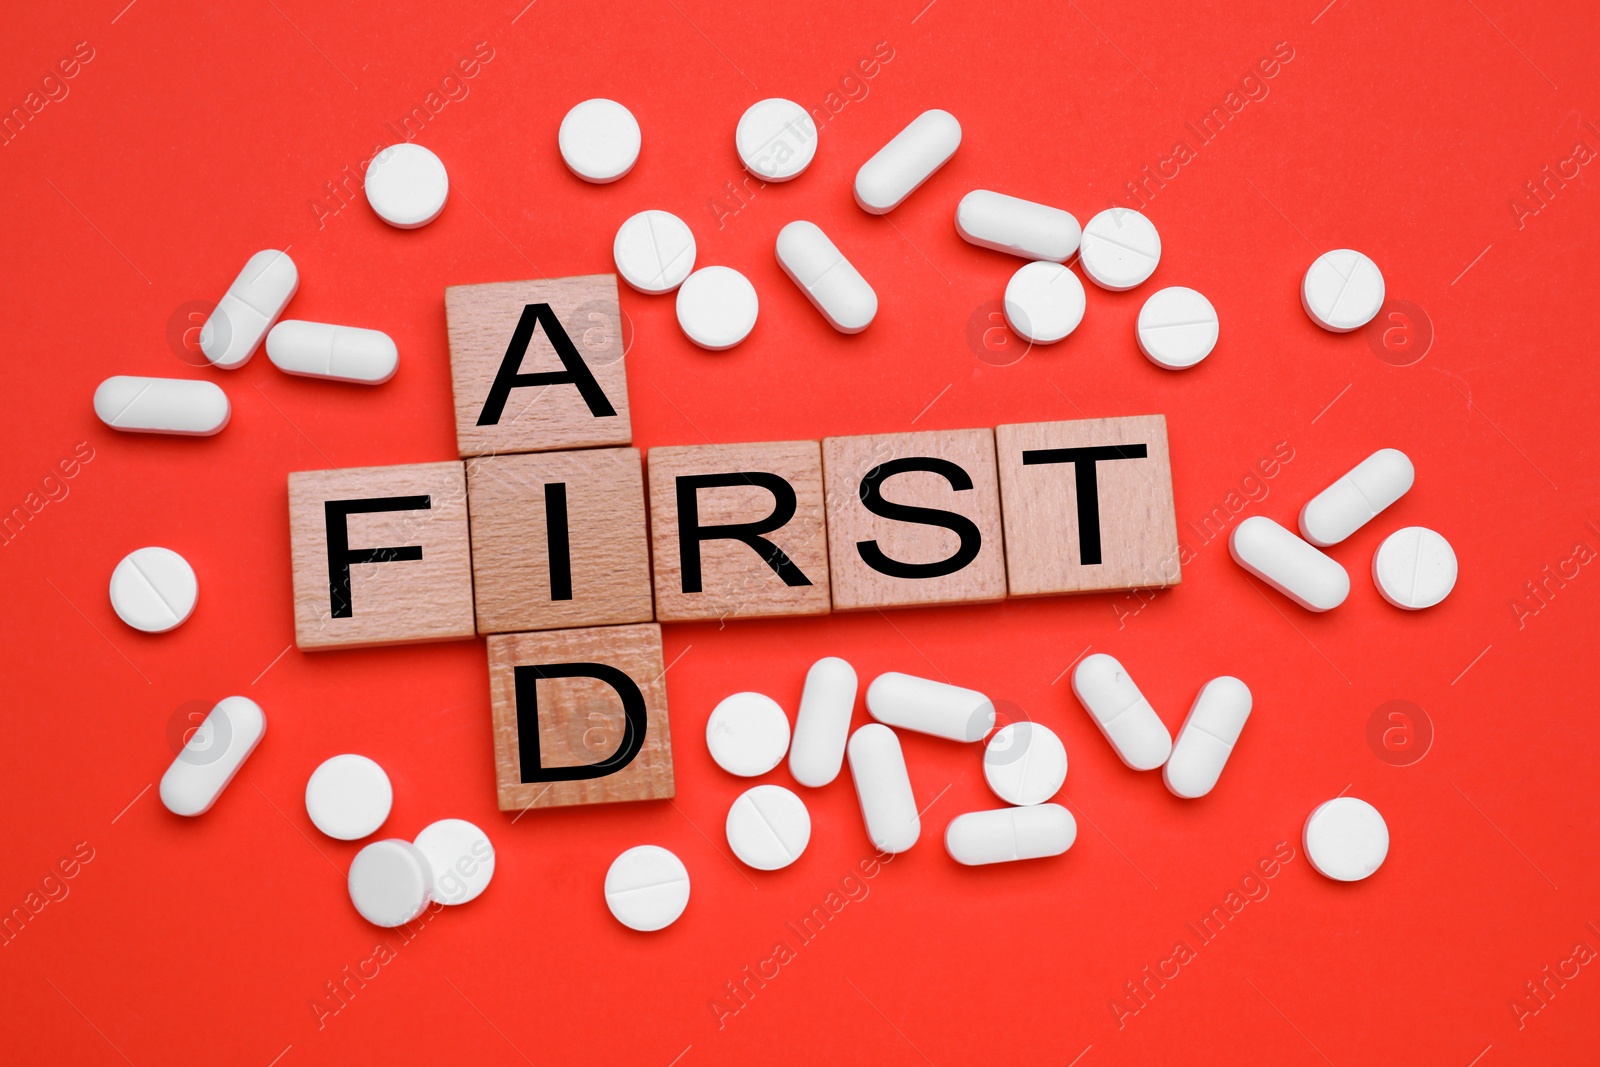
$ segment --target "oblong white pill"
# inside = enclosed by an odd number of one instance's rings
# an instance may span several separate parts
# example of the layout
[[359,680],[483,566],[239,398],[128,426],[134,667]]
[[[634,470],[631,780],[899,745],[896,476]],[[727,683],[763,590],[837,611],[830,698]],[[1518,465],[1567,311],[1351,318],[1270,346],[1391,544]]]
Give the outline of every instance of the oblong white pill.
[[299,320],[284,320],[277,323],[267,335],[266,350],[271,363],[288,374],[362,384],[381,384],[393,378],[398,366],[398,350],[393,340],[382,331]]
[[1008,325],[1021,337],[1035,344],[1049,344],[1065,339],[1081,322],[1087,304],[1082,284],[1071,270],[1060,263],[1039,261],[1027,264],[1015,272],[1006,287],[1003,308]]
[[948,112],[932,108],[913,120],[860,168],[854,182],[855,200],[862,209],[872,214],[885,214],[894,209],[949,160],[960,145],[962,133],[959,122]]
[[1374,555],[1372,566],[1373,579],[1381,595],[1392,605],[1407,610],[1421,610],[1438,604],[1452,591],[1458,575],[1458,563],[1452,547],[1443,536],[1428,528],[1413,525],[1387,536]]
[[1243,682],[1231,676],[1222,676],[1208,682],[1198,694],[1178,734],[1170,756],[1163,769],[1163,778],[1168,789],[1177,796],[1190,799],[1204,796],[1213,789],[1252,710],[1252,694]]
[[610,183],[626,175],[636,163],[642,143],[640,127],[632,113],[619,102],[603,98],[594,98],[575,105],[563,119],[558,132],[558,145],[564,162],[574,174],[586,181],[598,184]]
[[1211,354],[1220,333],[1216,310],[1205,296],[1188,287],[1174,286],[1157,290],[1144,304],[1137,319],[1136,334],[1140,349],[1152,363],[1167,369],[1185,369],[1195,365]]
[[767,181],[780,182],[794,179],[809,166],[815,156],[818,140],[817,129],[809,112],[799,104],[783,98],[769,98],[751,105],[740,118],[735,133],[736,148],[742,164],[751,173]]
[[1022,807],[1013,807],[966,813],[954,818],[946,829],[945,843],[948,854],[958,862],[968,866],[1051,857],[1065,853],[1076,840],[1076,822],[1070,811],[1058,805],[1045,803]]
[[1323,612],[1339,606],[1348,597],[1349,576],[1340,564],[1274,521],[1263,516],[1250,516],[1234,528],[1229,540],[1230,554],[1239,565],[1309,611]]
[[974,190],[962,198],[957,207],[955,225],[960,236],[971,244],[1033,260],[1063,262],[1072,257],[1079,247],[1083,230],[1076,218],[1067,211],[989,190]]
[[879,722],[961,742],[981,741],[994,726],[995,712],[993,703],[982,693],[944,683],[896,672],[889,672],[876,677],[867,689],[866,702],[869,712]]
[[199,342],[202,352],[215,367],[235,370],[249,360],[298,288],[298,270],[286,252],[264,249],[251,257],[202,327]]
[[1084,227],[1080,251],[1080,261],[1086,276],[1102,288],[1113,291],[1123,291],[1134,288],[1149,278],[1159,263],[1161,242],[1153,223],[1140,212],[1125,208],[1108,208],[1095,215]]
[[124,557],[115,568],[110,581],[109,594],[114,611],[123,622],[136,629],[150,633],[167,632],[182,624],[191,616],[197,601],[198,585],[193,569],[181,555],[167,548],[152,546],[138,549]]
[[357,754],[341,754],[324,761],[313,772],[308,780],[305,792],[305,805],[311,821],[325,835],[339,840],[354,841],[375,833],[391,812],[393,797],[392,785],[385,771],[373,759]]
[[97,386],[93,401],[96,414],[107,426],[120,431],[196,436],[214,435],[226,427],[231,415],[231,405],[221,387],[209,381],[129,376],[112,376]]
[[811,832],[811,821],[805,803],[790,790],[778,785],[760,785],[749,789],[738,797],[730,808],[725,824],[725,830],[729,847],[743,863],[758,870],[771,871],[786,867],[798,859],[808,844]]
[[1172,742],[1168,730],[1121,664],[1109,654],[1095,653],[1084,658],[1074,670],[1072,685],[1075,694],[1124,763],[1132,769],[1142,771],[1152,770],[1163,765],[1171,754]]
[[421,145],[407,142],[389,146],[378,153],[369,165],[364,180],[364,193],[374,212],[389,225],[403,229],[419,228],[433,221],[443,210],[448,200],[449,186],[447,171],[437,155]]
[[1302,509],[1299,516],[1299,527],[1306,540],[1320,548],[1341,542],[1403,496],[1415,483],[1415,469],[1408,456],[1399,449],[1385,448],[1376,451],[1310,500]]
[[426,859],[433,874],[433,898],[445,905],[456,906],[480,896],[494,876],[495,854],[492,844],[482,830],[468,821],[454,818],[436,821],[425,828],[413,842]]
[[626,850],[613,861],[605,877],[604,891],[608,909],[621,924],[636,931],[649,932],[659,930],[673,923],[684,912],[690,896],[690,880],[686,868],[676,855],[661,846],[641,845]]
[[676,313],[680,327],[691,341],[703,348],[715,351],[732,348],[748,337],[756,322],[759,311],[759,301],[754,287],[739,271],[723,266],[708,266],[693,272],[679,287],[676,299]]
[[396,927],[417,918],[430,902],[433,883],[431,868],[420,850],[410,842],[400,839],[386,839],[366,845],[352,860],[346,885],[352,902],[364,919],[380,927]]
[[693,270],[697,249],[692,231],[679,217],[667,211],[652,209],[631,215],[619,228],[613,246],[613,255],[618,272],[632,288],[648,294],[663,294],[678,288]]
[[842,766],[858,687],[857,673],[849,663],[837,657],[826,657],[815,662],[808,671],[795,722],[789,756],[789,771],[800,785],[816,788],[829,784],[836,778]]
[[196,816],[208,810],[260,741],[265,731],[264,712],[255,702],[243,696],[231,696],[219,701],[186,743],[161,779],[159,793],[162,803],[170,811],[181,816]]
[[769,697],[756,692],[740,692],[725,698],[713,710],[707,721],[706,738],[708,749],[714,761],[725,771],[743,777],[755,777],[770,771],[782,761],[788,749],[791,735],[789,722],[781,706]]
[[1370,876],[1381,866],[1387,855],[1390,839],[1386,823],[1382,816],[1371,804],[1354,797],[1339,797],[1319,805],[1309,816],[1303,829],[1303,845],[1308,859],[1317,871],[1332,880],[1357,881]]
[[995,733],[986,746],[984,756],[984,776],[992,791],[1002,800],[1011,805],[1028,806],[1045,802],[1060,789],[1067,775],[1068,759],[1064,746],[1055,732],[1039,723],[1023,721],[1010,724]]
[[874,319],[878,306],[878,298],[871,286],[819,227],[809,221],[795,221],[786,225],[778,235],[775,248],[776,257],[783,270],[834,328],[842,333],[853,334],[864,330]]
[[873,722],[860,728],[849,739],[847,751],[851,771],[869,838],[877,849],[891,853],[905,852],[915,844],[920,834],[920,820],[900,743],[893,729]]
[[1381,308],[1385,297],[1385,283],[1380,270],[1369,257],[1352,249],[1338,249],[1320,255],[1307,270],[1301,286],[1302,305],[1308,316],[1321,327],[1331,332],[1349,332],[1364,326],[1373,319]]

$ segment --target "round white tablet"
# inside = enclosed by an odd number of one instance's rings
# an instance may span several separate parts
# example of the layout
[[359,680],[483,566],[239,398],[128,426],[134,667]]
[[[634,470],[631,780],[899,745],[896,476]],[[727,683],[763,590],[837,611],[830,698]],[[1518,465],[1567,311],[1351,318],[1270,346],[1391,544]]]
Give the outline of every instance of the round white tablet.
[[610,99],[594,98],[576,105],[565,116],[559,128],[558,141],[563,161],[578,177],[596,184],[609,183],[622,177],[631,170],[638,158],[642,139],[639,125],[630,110]]
[[690,881],[686,868],[672,852],[655,845],[641,845],[629,849],[617,857],[608,870],[605,881],[605,894],[608,907],[615,918],[629,929],[646,932],[662,929],[676,920],[684,910],[690,897]]
[[405,229],[419,228],[434,220],[442,211],[448,199],[449,185],[446,170],[441,160],[429,149],[414,143],[402,143],[388,147],[377,154],[368,167],[364,181],[365,194],[375,213],[392,226]]
[[369,844],[358,853],[352,862],[348,878],[349,895],[358,912],[371,923],[384,927],[394,927],[410,921],[420,915],[429,902],[433,883],[431,870],[421,851],[411,843],[400,839],[386,839]]
[[1154,226],[1147,217],[1135,210],[1123,208],[1109,208],[1095,215],[1084,227],[1080,250],[1081,264],[1088,278],[1104,289],[1119,291],[1132,289],[1149,278],[1158,265],[1161,249],[1160,238]]
[[1318,872],[1331,879],[1341,881],[1357,881],[1372,875],[1384,861],[1389,847],[1389,833],[1382,815],[1369,803],[1353,797],[1341,797],[1326,802],[1315,809],[1307,819],[1303,833],[1303,844],[1308,859]]
[[808,167],[815,155],[818,139],[816,127],[808,111],[796,102],[780,98],[770,98],[758,102],[746,110],[740,119],[736,131],[736,147],[743,166],[753,174],[768,181],[778,182],[792,180]]
[[1380,594],[1392,605],[1409,610],[1419,610],[1439,604],[1452,590],[1458,576],[1458,563],[1452,547],[1444,537],[1427,527],[1411,526],[1389,535],[1381,544],[1373,558],[1372,575]]
[[1378,314],[1385,297],[1385,283],[1380,270],[1372,260],[1360,252],[1348,249],[1339,249],[1322,254],[1308,269],[1302,283],[1301,294],[1304,311],[1321,327],[1332,332],[1349,332],[1364,326]]
[[130,553],[117,564],[110,581],[109,594],[114,611],[128,625],[143,632],[158,633],[174,629],[190,617],[197,601],[198,589],[196,576],[187,561],[177,553],[164,547],[145,547]]
[[459,905],[474,899],[482,893],[492,879],[495,867],[495,854],[492,844],[482,830],[468,821],[453,818],[436,821],[425,828],[414,841],[432,870],[434,883],[433,898],[446,905]]
[[306,787],[305,801],[308,814],[315,826],[327,836],[341,840],[358,840],[375,832],[387,818],[392,807],[393,793],[389,777],[376,762],[362,755],[342,754],[324,761],[311,775]]
[[759,309],[759,301],[754,287],[739,271],[723,266],[708,266],[693,272],[679,287],[676,299],[676,313],[681,328],[691,341],[703,348],[715,351],[734,347],[747,337],[755,325]]
[[741,861],[752,868],[769,871],[787,867],[800,857],[809,841],[811,822],[806,805],[795,793],[779,785],[759,785],[748,790],[735,800],[728,813],[725,828],[729,847]]
[[1021,337],[1036,344],[1054,343],[1068,336],[1081,322],[1085,308],[1085,294],[1082,284],[1071,270],[1062,264],[1049,261],[1029,262],[1018,269],[1007,284],[1004,300],[1004,313],[1009,326]]
[[714,761],[725,771],[743,777],[755,777],[770,771],[780,763],[787,752],[791,736],[790,724],[781,706],[769,697],[756,692],[740,692],[725,698],[713,710],[707,721],[706,734],[707,746]]
[[984,775],[989,786],[999,798],[1009,804],[1023,806],[1039,804],[1050,799],[1063,785],[1068,769],[1067,754],[1058,736],[1049,728],[1035,722],[1019,721],[1008,725],[995,733],[988,742],[984,755]]
[[1155,365],[1174,370],[1192,367],[1207,357],[1213,349],[1219,335],[1219,324],[1215,308],[1204,295],[1188,287],[1174,286],[1158,290],[1147,299],[1138,316],[1136,332],[1140,349]]
[[662,294],[678,288],[692,271],[696,255],[696,244],[690,228],[676,215],[660,210],[646,210],[629,217],[618,230],[613,247],[614,260],[620,275],[634,289],[649,294]]

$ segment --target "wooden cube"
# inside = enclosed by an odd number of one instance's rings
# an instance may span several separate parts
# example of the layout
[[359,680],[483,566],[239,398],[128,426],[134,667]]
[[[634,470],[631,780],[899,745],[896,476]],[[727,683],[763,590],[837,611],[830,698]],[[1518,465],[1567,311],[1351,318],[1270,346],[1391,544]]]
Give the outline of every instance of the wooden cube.
[[816,440],[653,448],[648,457],[651,521],[657,618],[662,621],[825,614],[831,610],[821,452]]
[[993,433],[989,428],[828,438],[823,441],[830,575],[835,610],[1000,600],[1007,594]]
[[303,650],[419,642],[469,637],[473,634],[473,589],[464,465],[452,462],[290,473],[288,486],[297,647]]
[[445,298],[459,453],[462,457],[630,444],[632,440],[619,303],[615,275],[598,275],[545,280],[456,286],[446,288]]
[[1165,420],[1164,415],[1003,425],[996,428],[1010,594],[1025,596],[1171,586],[1182,581]]
[[674,781],[660,626],[650,624],[495,635],[487,639],[499,810],[503,811],[673,797]]
[[637,449],[624,448],[480,457],[467,462],[477,632],[496,633],[643,622],[652,620],[652,595],[641,456]]

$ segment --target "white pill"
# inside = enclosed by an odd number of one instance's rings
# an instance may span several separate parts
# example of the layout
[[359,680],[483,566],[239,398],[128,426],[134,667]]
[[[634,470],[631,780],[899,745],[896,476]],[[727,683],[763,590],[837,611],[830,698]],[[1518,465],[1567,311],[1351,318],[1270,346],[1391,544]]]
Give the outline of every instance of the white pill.
[[989,786],[999,798],[1009,804],[1023,806],[1039,804],[1049,799],[1061,788],[1067,775],[1068,761],[1063,744],[1054,732],[1041,724],[1023,721],[1010,724],[995,733],[986,746],[984,756],[984,775]]
[[729,847],[743,863],[755,869],[769,871],[787,867],[800,857],[810,839],[811,821],[805,803],[790,790],[778,785],[760,785],[747,790],[730,807],[725,826]]
[[636,931],[649,932],[659,930],[673,923],[684,911],[690,897],[690,882],[687,870],[677,856],[665,848],[653,845],[640,845],[626,850],[614,860],[607,872],[604,890],[608,907],[615,918],[625,926]]
[[1051,857],[1065,853],[1076,840],[1076,822],[1070,811],[1058,805],[1046,803],[965,813],[952,820],[946,830],[945,843],[948,854],[958,862],[968,866]]
[[298,288],[298,270],[286,252],[264,249],[252,256],[203,325],[199,340],[202,352],[215,367],[235,370],[249,360]]
[[362,384],[381,384],[393,378],[398,366],[398,350],[393,340],[382,331],[297,320],[284,320],[277,323],[268,334],[266,344],[268,357],[275,366],[288,374]]
[[1136,331],[1139,347],[1151,362],[1166,369],[1178,370],[1194,366],[1210,354],[1218,338],[1219,324],[1215,309],[1207,298],[1195,290],[1179,286],[1160,289],[1146,300],[1138,316]]
[[1364,326],[1373,319],[1381,308],[1385,297],[1385,283],[1380,270],[1372,260],[1360,252],[1348,249],[1338,249],[1319,256],[1307,271],[1301,286],[1302,305],[1307,314],[1321,327],[1332,332],[1349,332]]
[[1339,881],[1357,881],[1372,875],[1385,860],[1389,846],[1389,834],[1385,820],[1371,804],[1353,797],[1339,797],[1321,804],[1311,813],[1304,826],[1303,843],[1307,858],[1318,872],[1331,879]]
[[789,757],[789,769],[796,781],[805,786],[816,788],[829,784],[837,777],[843,762],[858,686],[857,673],[847,661],[836,657],[826,657],[817,661],[808,671],[794,727]]
[[697,250],[694,236],[686,223],[670,212],[652,209],[630,216],[618,230],[613,247],[614,260],[619,273],[631,287],[646,294],[663,294],[678,288],[693,270]]
[[1058,262],[1030,262],[1016,271],[1006,286],[1003,306],[1008,325],[1021,337],[1036,344],[1050,344],[1064,339],[1081,323],[1087,301],[1082,284],[1071,270]]
[[181,816],[197,816],[210,808],[262,738],[265,728],[264,713],[256,703],[242,696],[226,697],[216,705],[180,751],[161,779],[159,793],[162,803],[170,811]]
[[1108,208],[1094,216],[1084,228],[1081,245],[1081,264],[1087,277],[1102,288],[1113,291],[1131,290],[1149,278],[1159,263],[1161,243],[1155,227],[1146,216],[1135,210],[1123,208]]
[[1132,769],[1142,771],[1152,770],[1163,765],[1171,753],[1171,737],[1166,727],[1120,663],[1109,654],[1095,653],[1084,658],[1074,671],[1072,684],[1075,694],[1124,763]]
[[818,136],[814,121],[806,109],[793,101],[780,98],[769,98],[751,105],[740,118],[736,130],[736,148],[743,166],[754,175],[771,182],[789,181],[802,173],[812,162],[817,148]]
[[935,109],[923,112],[865,163],[858,172],[854,184],[855,200],[862,209],[873,214],[885,214],[894,209],[950,159],[961,143],[961,127],[955,117],[946,111]]
[[433,884],[432,871],[421,851],[410,842],[400,839],[385,839],[367,845],[353,858],[347,879],[348,891],[356,910],[369,922],[381,927],[397,927],[418,917],[430,902]]
[[129,376],[113,376],[102,382],[96,389],[93,403],[96,414],[107,426],[120,431],[196,436],[215,435],[226,426],[231,415],[231,405],[222,389],[210,381]]
[[944,683],[896,672],[889,672],[876,677],[869,687],[866,696],[867,708],[874,718],[885,724],[962,742],[981,741],[994,726],[995,710],[992,701],[982,693]]
[[595,184],[609,183],[626,175],[636,163],[642,142],[640,127],[631,112],[618,102],[596,97],[576,105],[566,114],[559,128],[558,141],[563,161],[578,177]]
[[791,735],[789,722],[782,708],[771,698],[756,692],[740,692],[725,698],[713,710],[707,721],[706,732],[707,745],[714,762],[725,771],[743,777],[755,777],[770,771],[781,762],[788,749]]
[[915,844],[920,834],[920,819],[898,736],[889,727],[874,723],[859,728],[850,738],[847,751],[851,771],[869,838],[875,847],[889,853],[904,852]]
[[172,630],[190,618],[197,601],[198,585],[193,569],[178,552],[162,547],[145,547],[128,554],[117,565],[110,580],[109,595],[114,611],[129,626],[148,633],[160,633]]
[[1208,682],[1198,694],[1179,732],[1163,771],[1164,781],[1169,791],[1182,798],[1198,798],[1210,792],[1215,785],[1252,710],[1252,694],[1243,682],[1231,676],[1222,676]]
[[1443,536],[1428,528],[1413,525],[1387,536],[1374,555],[1372,567],[1373,579],[1381,595],[1392,605],[1409,610],[1425,609],[1441,602],[1453,589],[1458,573],[1458,564],[1453,548]]
[[1375,452],[1309,501],[1300,512],[1299,527],[1306,540],[1320,548],[1340,543],[1409,491],[1415,480],[1414,466],[1405,453],[1393,448],[1384,448]]
[[1239,565],[1309,611],[1322,612],[1339,606],[1348,597],[1349,576],[1340,564],[1274,521],[1263,516],[1250,516],[1234,528],[1229,540],[1230,554]]
[[783,270],[834,328],[842,333],[853,334],[864,330],[874,319],[878,306],[877,295],[870,285],[819,227],[809,221],[793,221],[780,230],[776,243],[776,257]]
[[364,191],[370,206],[381,219],[392,226],[403,229],[419,228],[433,221],[443,210],[448,200],[449,184],[446,169],[437,155],[423,146],[413,143],[399,143],[379,152],[367,169],[364,181]]
[[330,758],[319,765],[309,777],[305,792],[305,805],[311,821],[322,833],[339,840],[353,841],[369,836],[381,826],[392,810],[393,792],[390,780],[379,764],[364,755],[343,754]]
[[495,852],[491,842],[481,829],[465,820],[451,818],[437,821],[424,828],[413,843],[426,859],[433,874],[433,898],[445,905],[453,906],[463,904],[480,896],[494,876]]
[[715,351],[732,348],[744,340],[755,326],[759,310],[759,301],[754,287],[739,271],[723,266],[708,266],[695,271],[679,287],[676,299],[676,312],[680,327],[691,341],[703,348]]
[[958,234],[971,244],[1033,260],[1064,262],[1079,249],[1082,231],[1076,218],[1064,210],[988,190],[974,190],[962,198],[958,205],[955,221]]

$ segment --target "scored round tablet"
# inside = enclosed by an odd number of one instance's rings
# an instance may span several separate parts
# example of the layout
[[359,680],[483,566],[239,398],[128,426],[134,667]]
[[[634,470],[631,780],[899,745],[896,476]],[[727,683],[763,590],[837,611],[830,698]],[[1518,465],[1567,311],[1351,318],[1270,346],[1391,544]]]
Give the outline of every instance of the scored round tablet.
[[388,817],[392,806],[393,792],[390,780],[382,768],[368,757],[356,754],[342,754],[330,758],[317,767],[308,780],[305,795],[307,813],[314,825],[327,836],[341,840],[358,840],[375,832]]
[[620,275],[634,289],[649,294],[663,294],[678,288],[693,270],[696,254],[696,243],[689,226],[671,212],[653,209],[640,212],[628,218],[618,230],[613,247],[614,260]]
[[794,179],[809,166],[815,155],[818,139],[816,126],[807,110],[795,102],[781,98],[769,98],[751,105],[740,118],[736,130],[736,148],[743,166],[753,174],[767,181],[780,182]]
[[368,844],[353,858],[348,877],[348,891],[357,911],[370,922],[381,927],[394,927],[410,921],[420,915],[430,901],[433,882],[431,869],[422,852],[410,842],[399,839],[387,839]]
[[576,105],[564,116],[558,135],[559,150],[565,163],[577,176],[592,183],[601,184],[615,181],[629,172],[637,161],[642,141],[640,128],[633,114],[621,104],[605,98],[594,98]]
[[400,143],[380,151],[368,167],[364,182],[365,195],[374,212],[384,221],[395,227],[405,229],[419,228],[436,219],[446,205],[449,189],[447,172],[441,160],[429,149],[414,143]]
[[700,347],[715,351],[732,348],[744,340],[754,328],[759,310],[759,302],[754,286],[739,272],[726,266],[708,266],[693,272],[679,287],[676,300],[676,312],[681,329],[690,340]]
[[984,757],[984,776],[992,791],[1006,803],[1019,806],[1039,804],[1050,799],[1063,785],[1068,771],[1068,759],[1063,744],[1054,732],[1041,724],[1028,721],[1011,723],[995,733],[986,746]]
[[1004,311],[1008,325],[1020,336],[1032,343],[1047,344],[1063,340],[1080,324],[1085,310],[1085,294],[1082,284],[1071,270],[1062,264],[1049,261],[1029,262],[1014,273],[1005,290]]
[[736,856],[747,865],[758,870],[777,870],[792,864],[804,852],[811,833],[811,820],[805,804],[795,793],[779,785],[760,785],[747,790],[730,807],[725,827],[728,844]]
[[1205,296],[1188,287],[1174,286],[1159,290],[1147,299],[1138,316],[1136,331],[1139,348],[1155,365],[1175,370],[1194,366],[1210,354],[1218,338],[1219,326],[1216,310]]
[[1307,314],[1321,327],[1332,332],[1349,332],[1364,326],[1376,316],[1385,299],[1385,283],[1380,270],[1369,257],[1352,249],[1338,249],[1320,255],[1307,270],[1301,286],[1302,305]]
[[193,569],[181,555],[167,548],[154,546],[138,549],[124,557],[115,568],[110,581],[109,593],[114,612],[129,626],[148,633],[160,633],[175,629],[190,617],[197,602],[198,586]]
[[445,905],[459,905],[474,899],[482,893],[492,879],[495,868],[495,851],[486,834],[477,826],[465,820],[450,818],[434,822],[420,832],[413,843],[420,850],[433,872],[434,883],[433,898]]
[[690,882],[687,870],[677,856],[665,848],[653,845],[640,845],[626,850],[614,860],[607,872],[604,890],[608,908],[616,919],[626,927],[643,932],[660,930],[675,921],[684,911],[690,897]]
[[1438,604],[1452,591],[1458,575],[1458,563],[1452,547],[1443,536],[1428,528],[1413,525],[1389,535],[1381,544],[1373,558],[1372,571],[1374,581],[1381,595],[1392,605],[1407,610],[1421,610]]
[[1357,881],[1372,875],[1386,859],[1390,841],[1388,828],[1382,816],[1371,804],[1353,797],[1341,797],[1326,802],[1315,809],[1307,819],[1303,833],[1303,845],[1309,861],[1318,872],[1331,879],[1341,881]]
[[1152,222],[1140,212],[1124,208],[1108,208],[1094,216],[1084,227],[1080,248],[1080,259],[1084,272],[1094,283],[1107,290],[1122,291],[1134,288],[1149,278],[1159,263],[1162,242]]
[[788,750],[791,736],[790,724],[781,706],[769,697],[756,692],[740,692],[725,698],[713,710],[707,722],[706,732],[707,746],[714,761],[725,771],[743,777],[755,777],[770,771],[780,763]]

